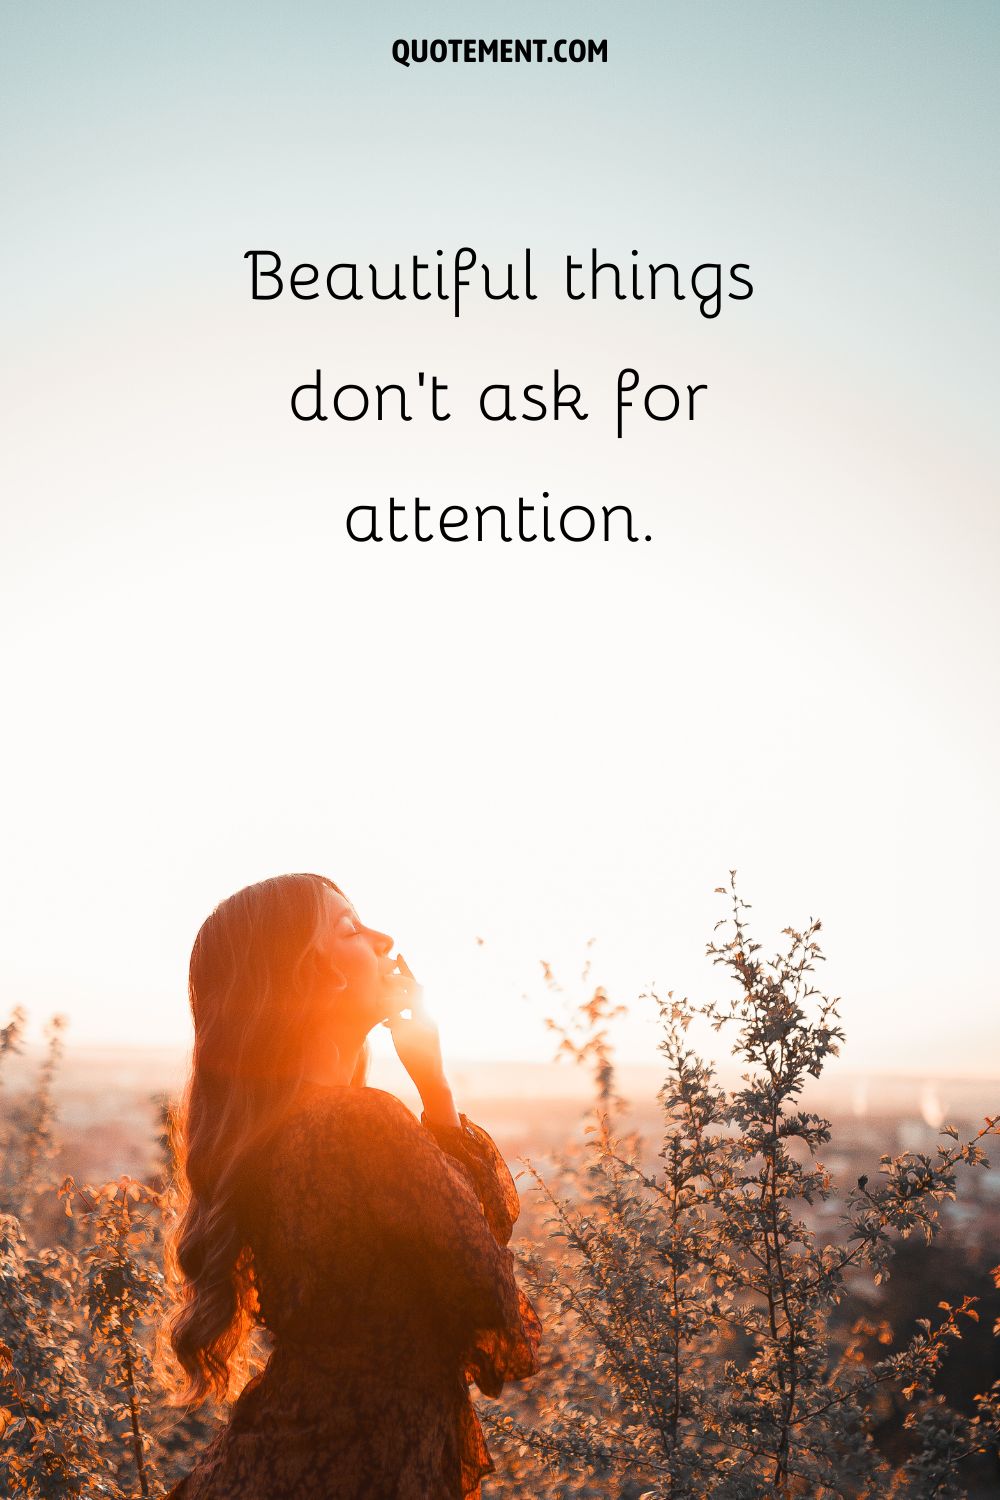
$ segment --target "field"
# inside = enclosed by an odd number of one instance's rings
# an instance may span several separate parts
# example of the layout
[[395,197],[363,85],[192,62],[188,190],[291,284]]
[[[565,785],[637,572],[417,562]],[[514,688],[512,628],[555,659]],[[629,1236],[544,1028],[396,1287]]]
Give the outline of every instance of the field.
[[[497,1467],[484,1496],[611,1497],[974,1496],[997,1494],[1000,1369],[994,1326],[999,1318],[1000,1176],[988,1169],[1000,1081],[823,1073],[842,1042],[835,1008],[811,983],[818,950],[813,932],[790,934],[788,952],[765,965],[741,929],[715,950],[735,988],[729,1005],[707,1011],[664,999],[661,1060],[616,1070],[610,1040],[615,1007],[594,987],[556,1030],[565,1056],[558,1064],[456,1064],[451,1076],[459,1107],[490,1132],[518,1177],[522,1211],[512,1247],[545,1329],[542,1370],[495,1401],[476,1399]],[[205,1408],[182,1416],[167,1404],[153,1350],[169,1290],[163,1273],[165,1237],[178,1205],[164,1130],[165,1101],[179,1097],[186,1061],[182,1053],[66,1050],[56,1029],[47,1055],[24,1052],[17,1016],[2,1034],[3,1226],[0,1255],[0,1492],[13,1496],[158,1495],[188,1467],[225,1411]],[[708,1019],[730,1052],[717,1075],[688,1040]],[[369,1081],[418,1104],[393,1075],[377,1070]]]

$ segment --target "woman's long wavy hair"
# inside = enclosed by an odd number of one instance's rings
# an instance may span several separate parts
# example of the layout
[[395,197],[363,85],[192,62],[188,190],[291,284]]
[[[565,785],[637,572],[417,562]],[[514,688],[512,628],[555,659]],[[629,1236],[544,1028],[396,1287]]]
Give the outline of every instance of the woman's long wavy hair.
[[[177,1134],[177,1175],[184,1208],[169,1250],[178,1301],[169,1323],[169,1342],[187,1380],[175,1389],[175,1402],[193,1408],[210,1396],[223,1401],[236,1395],[253,1369],[252,1332],[259,1315],[252,1256],[241,1226],[241,1198],[252,1187],[255,1163],[265,1142],[287,1112],[302,1084],[310,1038],[314,1031],[315,939],[325,918],[326,891],[341,889],[323,876],[292,873],[243,888],[216,907],[197,934],[190,960],[189,995],[195,1030],[193,1059]],[[351,1083],[363,1084],[368,1072],[369,1052],[365,1042]]]

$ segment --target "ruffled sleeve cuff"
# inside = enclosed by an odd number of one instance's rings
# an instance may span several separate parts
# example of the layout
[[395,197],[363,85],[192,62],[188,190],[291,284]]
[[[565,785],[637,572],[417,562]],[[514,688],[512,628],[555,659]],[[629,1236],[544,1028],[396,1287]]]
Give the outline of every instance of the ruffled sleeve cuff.
[[443,1125],[429,1120],[423,1111],[420,1121],[448,1154],[466,1169],[481,1203],[488,1224],[499,1244],[505,1245],[509,1242],[514,1224],[520,1212],[520,1204],[515,1183],[505,1161],[489,1134],[460,1112],[458,1126]]
[[[443,1125],[430,1121],[423,1112],[420,1120],[438,1143],[466,1172],[481,1203],[487,1222],[500,1247],[507,1245],[520,1210],[517,1189],[506,1163],[490,1135],[460,1112],[458,1126]],[[520,1380],[537,1372],[541,1325],[538,1315],[511,1273],[512,1303],[504,1327],[478,1330],[465,1354],[466,1377],[474,1380],[485,1395],[499,1396],[506,1379]]]

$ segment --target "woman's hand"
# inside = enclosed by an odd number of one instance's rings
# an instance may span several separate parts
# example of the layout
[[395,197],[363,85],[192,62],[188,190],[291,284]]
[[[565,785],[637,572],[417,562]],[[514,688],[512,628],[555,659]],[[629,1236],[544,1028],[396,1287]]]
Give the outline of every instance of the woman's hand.
[[[422,986],[417,982],[402,955],[397,955],[398,972],[388,975],[390,990],[390,1015],[385,1023],[391,1031],[397,1055],[417,1088],[422,1089],[423,1085],[438,1087],[445,1083],[438,1028],[425,1007]],[[409,1009],[409,1018],[401,1013]]]

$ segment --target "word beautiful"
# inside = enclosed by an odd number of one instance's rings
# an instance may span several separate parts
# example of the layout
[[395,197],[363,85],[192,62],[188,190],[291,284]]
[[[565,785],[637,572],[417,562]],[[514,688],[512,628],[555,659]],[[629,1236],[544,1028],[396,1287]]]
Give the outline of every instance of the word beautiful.
[[[635,542],[640,539],[633,531],[632,512],[628,505],[601,506],[600,518],[587,505],[575,504],[560,508],[529,502],[519,495],[516,509],[498,503],[470,508],[453,503],[435,512],[431,505],[415,496],[411,508],[390,496],[386,511],[375,505],[357,505],[349,511],[346,523],[348,537],[354,542],[410,541],[429,542],[437,538],[454,543],[469,541],[574,542],[624,540]],[[623,519],[616,521],[613,539],[611,519],[616,514]],[[542,502],[549,500],[549,491],[542,491]],[[510,534],[516,522],[516,536]],[[647,533],[645,542],[653,540]]]
[[[454,317],[460,317],[465,293],[478,289],[488,301],[538,300],[533,285],[532,251],[525,249],[522,261],[490,266],[470,247],[463,247],[448,255],[437,249],[433,260],[421,261],[418,256],[380,269],[371,263],[337,262],[321,273],[317,264],[302,261],[285,270],[280,256],[272,250],[251,250],[243,255],[251,264],[251,294],[254,301],[273,301],[287,292],[298,300],[315,300],[321,296],[320,285],[331,299],[340,302],[374,299],[379,301],[434,300],[453,303]],[[565,256],[565,295],[574,301],[612,295],[618,300],[654,300],[667,296],[682,302],[692,293],[704,318],[718,317],[727,281],[742,290],[727,290],[726,297],[740,302],[753,294],[753,284],[737,273],[750,270],[743,262],[724,269],[720,262],[703,262],[685,274],[672,262],[640,264],[637,249],[631,252],[632,261],[623,267],[612,261],[601,261],[595,248],[586,261]]]

